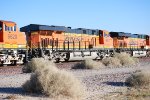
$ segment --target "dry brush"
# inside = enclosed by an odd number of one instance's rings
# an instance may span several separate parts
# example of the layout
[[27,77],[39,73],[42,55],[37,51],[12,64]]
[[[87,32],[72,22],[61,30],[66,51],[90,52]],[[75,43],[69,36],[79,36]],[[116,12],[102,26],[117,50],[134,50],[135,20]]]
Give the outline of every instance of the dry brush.
[[47,62],[42,60],[42,62],[37,62],[39,61],[32,60],[31,62],[35,69],[33,74],[31,76],[30,80],[29,80],[23,85],[23,89],[28,92],[35,93],[41,93],[47,96],[54,98],[64,97],[65,98],[71,98],[78,99],[83,97],[84,95],[84,89],[79,80],[75,78],[72,74],[68,72],[63,70],[58,70],[60,69],[56,68],[55,64],[49,65],[52,63]]

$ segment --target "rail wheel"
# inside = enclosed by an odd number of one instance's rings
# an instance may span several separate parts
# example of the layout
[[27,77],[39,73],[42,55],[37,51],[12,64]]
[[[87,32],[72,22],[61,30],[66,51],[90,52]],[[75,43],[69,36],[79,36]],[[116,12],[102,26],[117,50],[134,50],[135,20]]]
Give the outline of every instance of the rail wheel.
[[55,61],[57,63],[61,62],[60,61],[60,58],[56,58]]
[[64,59],[66,63],[67,62],[69,61],[69,58],[66,58]]
[[17,63],[17,61],[15,60],[14,61],[13,59],[12,64],[14,67]]
[[68,62],[70,58],[70,53],[66,53],[66,58],[64,58],[65,62]]

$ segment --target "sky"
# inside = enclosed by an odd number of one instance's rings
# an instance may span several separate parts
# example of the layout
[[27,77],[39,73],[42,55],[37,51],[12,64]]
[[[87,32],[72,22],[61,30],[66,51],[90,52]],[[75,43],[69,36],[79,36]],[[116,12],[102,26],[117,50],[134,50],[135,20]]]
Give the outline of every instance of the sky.
[[73,28],[79,28],[98,29],[111,31],[120,32],[126,32],[134,34],[150,34],[150,0],[1,0],[0,3],[0,20],[4,20],[13,21],[17,23],[19,28],[31,24],[55,25],[62,26],[69,26]]

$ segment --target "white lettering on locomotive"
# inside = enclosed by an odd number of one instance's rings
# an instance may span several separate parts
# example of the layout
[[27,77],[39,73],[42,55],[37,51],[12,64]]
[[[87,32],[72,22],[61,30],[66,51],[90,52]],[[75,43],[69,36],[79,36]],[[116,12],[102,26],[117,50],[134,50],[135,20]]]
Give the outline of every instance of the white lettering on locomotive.
[[15,34],[8,34],[8,39],[17,39],[17,35]]

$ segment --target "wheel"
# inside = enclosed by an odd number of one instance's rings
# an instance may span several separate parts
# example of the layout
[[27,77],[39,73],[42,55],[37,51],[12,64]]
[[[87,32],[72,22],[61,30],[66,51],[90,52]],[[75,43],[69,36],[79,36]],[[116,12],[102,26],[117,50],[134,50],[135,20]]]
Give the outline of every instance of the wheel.
[[66,58],[64,58],[65,62],[68,62],[70,58],[70,53],[66,53]]
[[67,62],[70,60],[67,58],[64,59],[66,63]]
[[12,63],[13,67],[14,66],[18,63],[17,62],[15,59]]
[[3,63],[5,62],[1,61],[0,64],[0,66],[3,66]]
[[57,63],[59,63],[60,59],[61,58],[56,58],[55,61]]

